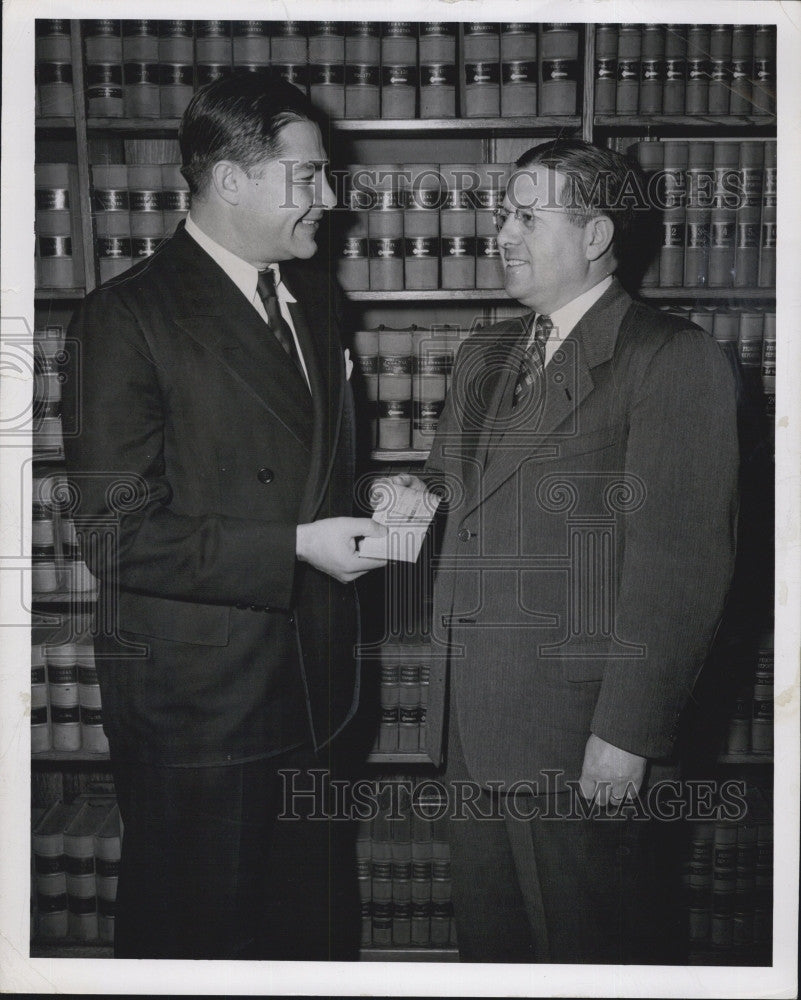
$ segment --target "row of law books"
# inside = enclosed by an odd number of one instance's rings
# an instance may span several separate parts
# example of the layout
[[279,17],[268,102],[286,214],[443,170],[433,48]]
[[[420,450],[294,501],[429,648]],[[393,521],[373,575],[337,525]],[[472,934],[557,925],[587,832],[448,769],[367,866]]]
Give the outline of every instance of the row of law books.
[[760,638],[752,676],[738,688],[734,708],[728,722],[725,750],[727,754],[772,753],[774,730],[774,654],[772,633],[766,633]]
[[399,290],[503,288],[503,277],[494,212],[500,206],[512,168],[508,163],[392,163],[371,165],[351,164],[336,175],[340,205],[348,213],[341,222],[342,243],[338,265],[338,279],[345,290]]
[[375,815],[360,821],[356,850],[357,877],[362,909],[362,946],[378,948],[403,947],[453,947],[456,943],[451,892],[450,856],[447,835],[447,821],[435,790],[428,799],[412,778],[399,778],[375,783]]
[[427,449],[432,443],[447,393],[455,352],[466,331],[455,325],[393,329],[382,325],[377,328],[357,331],[353,338],[353,355],[356,379],[354,385],[360,397],[361,408],[369,421],[371,446],[388,450]]
[[[349,22],[88,20],[82,26],[86,65],[88,114],[103,117],[175,117],[181,114],[196,88],[235,69],[259,71],[267,66],[309,95],[315,104],[333,118],[365,119],[450,118],[458,115],[457,87],[462,89],[464,117],[576,115],[582,25],[520,22],[465,22],[461,40],[456,22],[361,21]],[[73,85],[67,20],[37,21],[37,112],[48,117],[73,114]]]
[[691,947],[728,951],[754,945],[768,946],[772,939],[773,907],[773,813],[769,793],[755,787],[748,787],[745,798],[746,812],[740,821],[695,821],[691,823],[688,856],[682,867],[682,885],[687,906],[688,936]]
[[776,29],[774,25],[716,25],[632,24],[600,24],[596,25],[594,93],[595,113],[599,115],[664,115],[715,116],[776,114]]
[[644,141],[636,142],[631,150],[648,176],[647,203],[658,214],[661,225],[661,242],[642,281],[643,287],[774,288],[776,279],[777,141]]
[[32,870],[31,915],[32,936],[44,941],[113,942],[114,916],[123,829],[119,810],[113,796],[80,795],[68,804],[58,800],[47,811],[36,810],[32,817]]
[[385,641],[382,646],[379,666],[380,718],[378,731],[373,751],[381,753],[394,752],[416,752],[425,749],[425,730],[428,701],[430,666],[429,660],[430,646],[424,642]]
[[669,306],[664,309],[687,319],[706,330],[722,345],[731,345],[731,349],[736,351],[740,364],[745,371],[759,379],[766,397],[775,395],[776,379],[776,311],[756,308],[684,307]]
[[33,643],[31,649],[31,753],[45,753],[52,750],[74,752],[81,751],[101,755],[108,753],[108,741],[103,730],[101,695],[96,669],[93,644],[90,636],[82,635],[75,641],[56,644]]

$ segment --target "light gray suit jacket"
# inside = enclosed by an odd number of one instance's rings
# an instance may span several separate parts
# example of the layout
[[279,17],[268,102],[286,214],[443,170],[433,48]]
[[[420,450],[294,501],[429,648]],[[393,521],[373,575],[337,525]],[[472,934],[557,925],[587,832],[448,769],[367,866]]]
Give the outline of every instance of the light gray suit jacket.
[[[702,329],[633,301],[616,279],[578,324],[548,364],[541,398],[512,409],[512,394],[532,316],[507,321],[470,338],[459,351],[450,392],[426,469],[450,487],[442,542],[435,560],[431,720],[443,713],[449,684],[469,772],[478,781],[544,780],[540,772],[550,768],[562,773],[556,787],[579,776],[589,732],[619,747],[652,759],[671,756],[681,717],[719,621],[733,569],[736,530],[738,454],[734,383],[729,365],[715,341]],[[441,743],[428,748],[437,757]]]

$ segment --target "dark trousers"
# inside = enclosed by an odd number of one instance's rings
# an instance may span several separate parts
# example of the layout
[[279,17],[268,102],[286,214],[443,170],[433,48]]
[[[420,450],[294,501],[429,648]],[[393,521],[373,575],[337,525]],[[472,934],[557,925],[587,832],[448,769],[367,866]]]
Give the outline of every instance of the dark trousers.
[[[560,818],[571,811],[567,795],[518,797],[516,810],[503,796],[492,797],[485,789],[477,804],[479,816],[449,822],[453,901],[461,961],[486,962],[530,962],[614,964],[676,964],[684,961],[679,945],[683,932],[672,854],[676,824],[620,818]],[[452,711],[446,781],[469,779]]]
[[[124,829],[115,921],[115,956],[129,958],[352,960],[358,956],[359,918],[353,827],[348,821],[323,819],[327,805],[323,801],[323,776],[310,771],[329,771],[327,758],[315,757],[310,751],[297,751],[271,759],[213,767],[164,767],[141,764],[115,765],[114,776]],[[286,802],[285,779],[289,788],[320,792]],[[301,772],[282,779],[281,768]]]

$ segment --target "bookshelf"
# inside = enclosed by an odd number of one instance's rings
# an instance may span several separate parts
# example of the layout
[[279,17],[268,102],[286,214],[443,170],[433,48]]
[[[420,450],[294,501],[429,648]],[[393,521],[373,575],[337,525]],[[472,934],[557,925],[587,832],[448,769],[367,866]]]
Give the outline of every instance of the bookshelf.
[[[412,163],[473,166],[508,165],[535,140],[569,134],[627,149],[636,140],[700,142],[773,140],[777,122],[768,96],[751,92],[758,106],[743,111],[744,94],[733,86],[730,113],[714,110],[693,92],[693,114],[682,109],[660,114],[642,111],[643,94],[621,114],[609,113],[608,79],[599,68],[614,25],[573,25],[575,39],[565,39],[542,24],[532,25],[537,52],[535,90],[529,90],[524,114],[478,113],[486,102],[505,97],[505,84],[481,91],[469,73],[467,53],[477,42],[466,24],[455,25],[453,65],[453,113],[423,118],[420,86],[414,98],[415,117],[332,118],[326,137],[333,163],[374,166]],[[81,21],[71,20],[65,29],[66,47],[59,60],[71,68],[72,96],[67,103],[62,83],[58,98],[65,114],[55,115],[40,85],[36,125],[37,163],[70,163],[74,169],[70,188],[72,256],[72,276],[36,287],[37,331],[52,327],[63,332],[72,309],[98,283],[136,260],[132,255],[121,263],[97,253],[106,234],[117,240],[98,210],[98,166],[113,164],[138,167],[176,163],[179,117],[173,112],[149,117],[101,114],[88,104],[86,87],[89,76]],[[487,325],[516,307],[498,282],[495,287],[472,287],[478,280],[435,281],[438,287],[407,287],[405,274],[390,287],[345,287],[352,330],[389,329],[455,330],[450,354],[477,319]],[[640,286],[638,295],[664,308],[770,310],[776,302],[773,287],[688,287],[679,281],[672,287]],[[32,754],[37,805],[46,805],[46,797],[78,790],[108,763],[107,753],[49,749]],[[73,617],[85,625],[95,592],[60,589],[34,594],[33,609],[43,641],[58,641],[69,635]],[[429,451],[410,437],[404,443],[394,427],[394,447],[383,446],[378,432],[363,450],[363,469],[380,475],[398,467],[412,469],[424,461]],[[455,947],[384,946],[366,942],[363,957],[368,960],[452,961],[458,956]],[[418,749],[373,749],[369,767],[381,773],[407,766],[420,775],[431,768],[431,755]],[[772,754],[749,751],[717,753],[715,764],[729,771],[760,772],[764,781],[770,781]],[[106,946],[66,940],[36,940],[32,953],[43,957],[111,954]],[[577,68],[572,85],[554,99],[548,59],[565,43]],[[393,609],[390,638],[406,634],[415,609]],[[161,231],[149,237],[153,244],[172,229],[186,206],[180,197]],[[387,585],[419,592],[421,584],[402,569]],[[376,399],[360,399],[362,431],[373,418]],[[488,57],[502,70],[512,60],[500,34],[500,55]],[[195,83],[200,75],[200,35],[195,33],[192,44]],[[721,953],[695,949],[693,962],[715,964]],[[615,99],[632,100],[615,73]],[[34,457],[38,463],[60,460],[50,452]],[[727,26],[712,26],[715,42]],[[63,554],[56,550],[53,561],[62,569]],[[124,109],[129,97],[126,85],[119,109]],[[174,171],[161,190],[177,183]],[[665,38],[682,34],[669,25]],[[468,239],[482,238],[476,227]],[[738,957],[757,954],[744,948]],[[41,77],[62,80],[63,73]],[[437,228],[435,240],[447,237]]]

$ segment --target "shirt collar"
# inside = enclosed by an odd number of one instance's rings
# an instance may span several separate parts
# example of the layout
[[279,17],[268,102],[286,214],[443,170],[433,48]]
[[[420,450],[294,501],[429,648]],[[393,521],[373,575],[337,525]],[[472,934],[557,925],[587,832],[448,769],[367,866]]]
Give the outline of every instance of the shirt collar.
[[[222,269],[251,303],[255,300],[258,275],[258,268],[229,251],[203,231],[193,219],[190,212],[186,219],[185,230],[212,258]],[[281,279],[280,269],[277,263],[268,265],[275,273],[276,292],[278,299],[287,302],[293,303],[297,302]]]
[[608,275],[598,283],[565,305],[554,311],[550,316],[554,327],[548,339],[555,338],[561,341],[567,338],[583,316],[587,312],[612,284],[613,276]]

